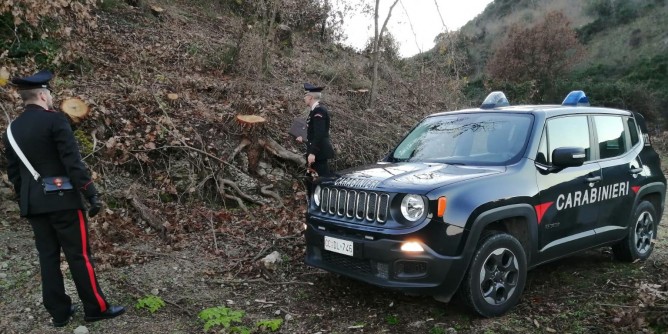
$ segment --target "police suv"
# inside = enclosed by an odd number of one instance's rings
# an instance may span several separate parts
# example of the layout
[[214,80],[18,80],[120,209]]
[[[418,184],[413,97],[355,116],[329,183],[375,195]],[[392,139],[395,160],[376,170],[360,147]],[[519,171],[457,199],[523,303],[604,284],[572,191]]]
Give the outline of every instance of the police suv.
[[464,302],[484,317],[501,316],[517,303],[524,288],[528,269],[590,248],[611,245],[615,257],[623,261],[646,260],[652,252],[666,192],[666,180],[660,168],[660,159],[652,146],[643,117],[637,113],[616,109],[591,107],[582,90],[569,93],[562,105],[511,106],[502,92],[494,92],[487,97],[480,108],[434,114],[425,118],[381,161],[375,164],[343,171],[340,177],[317,181],[310,199],[306,227],[306,264],[369,283],[410,293],[427,294],[447,303],[458,290]]

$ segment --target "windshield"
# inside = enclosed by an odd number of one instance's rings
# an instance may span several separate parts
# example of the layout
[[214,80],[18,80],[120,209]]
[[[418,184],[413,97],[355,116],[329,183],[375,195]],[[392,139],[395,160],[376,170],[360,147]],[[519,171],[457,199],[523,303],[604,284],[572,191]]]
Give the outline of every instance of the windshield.
[[475,165],[503,165],[515,160],[520,157],[528,137],[533,119],[531,115],[525,114],[479,113],[471,114],[453,114],[426,118],[397,146],[392,157],[395,162],[407,161],[416,162],[439,162],[452,164]]

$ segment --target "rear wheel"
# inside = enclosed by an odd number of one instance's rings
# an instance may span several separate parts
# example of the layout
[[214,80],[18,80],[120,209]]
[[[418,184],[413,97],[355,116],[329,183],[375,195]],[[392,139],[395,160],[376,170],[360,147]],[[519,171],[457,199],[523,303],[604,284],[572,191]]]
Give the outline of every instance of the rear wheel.
[[518,302],[525,285],[527,268],[526,257],[524,250],[518,240],[511,235],[503,233],[485,234],[479,243],[468,271],[460,289],[460,294],[465,303],[471,307],[477,313],[485,317],[492,317],[504,314]]
[[658,221],[655,207],[649,201],[642,201],[637,207],[628,228],[628,232],[627,237],[612,247],[614,256],[619,260],[629,262],[637,260],[644,260],[648,258],[653,251],[654,243],[656,237],[659,220]]

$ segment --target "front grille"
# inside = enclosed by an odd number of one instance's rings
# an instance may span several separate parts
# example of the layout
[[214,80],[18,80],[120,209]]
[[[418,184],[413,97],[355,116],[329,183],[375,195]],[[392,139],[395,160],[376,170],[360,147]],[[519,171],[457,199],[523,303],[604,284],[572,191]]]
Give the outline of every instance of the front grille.
[[371,264],[369,260],[364,260],[335,253],[327,251],[324,251],[322,255],[324,262],[338,268],[345,269],[357,273],[367,274],[372,275],[373,273]]
[[326,187],[321,190],[321,199],[320,212],[328,215],[342,217],[351,218],[363,222],[375,222],[383,224],[387,221],[390,200],[390,196],[385,193],[362,191]]

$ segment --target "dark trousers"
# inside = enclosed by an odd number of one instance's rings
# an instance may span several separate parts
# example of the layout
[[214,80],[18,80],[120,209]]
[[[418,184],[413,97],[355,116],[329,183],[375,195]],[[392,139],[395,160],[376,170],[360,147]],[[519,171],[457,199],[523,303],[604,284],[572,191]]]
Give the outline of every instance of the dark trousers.
[[65,291],[63,277],[60,267],[60,251],[63,250],[79,296],[83,304],[85,315],[95,315],[105,311],[108,305],[96,278],[90,252],[87,229],[87,221],[84,213],[80,210],[66,210],[27,217],[34,232],[36,247],[39,254],[43,301],[45,307],[55,321],[65,320],[68,316],[72,301]]
[[328,165],[328,161],[327,159],[323,160],[318,160],[316,159],[312,165],[311,163],[311,168],[312,168],[318,173],[319,177],[327,177],[331,176],[330,170]]

